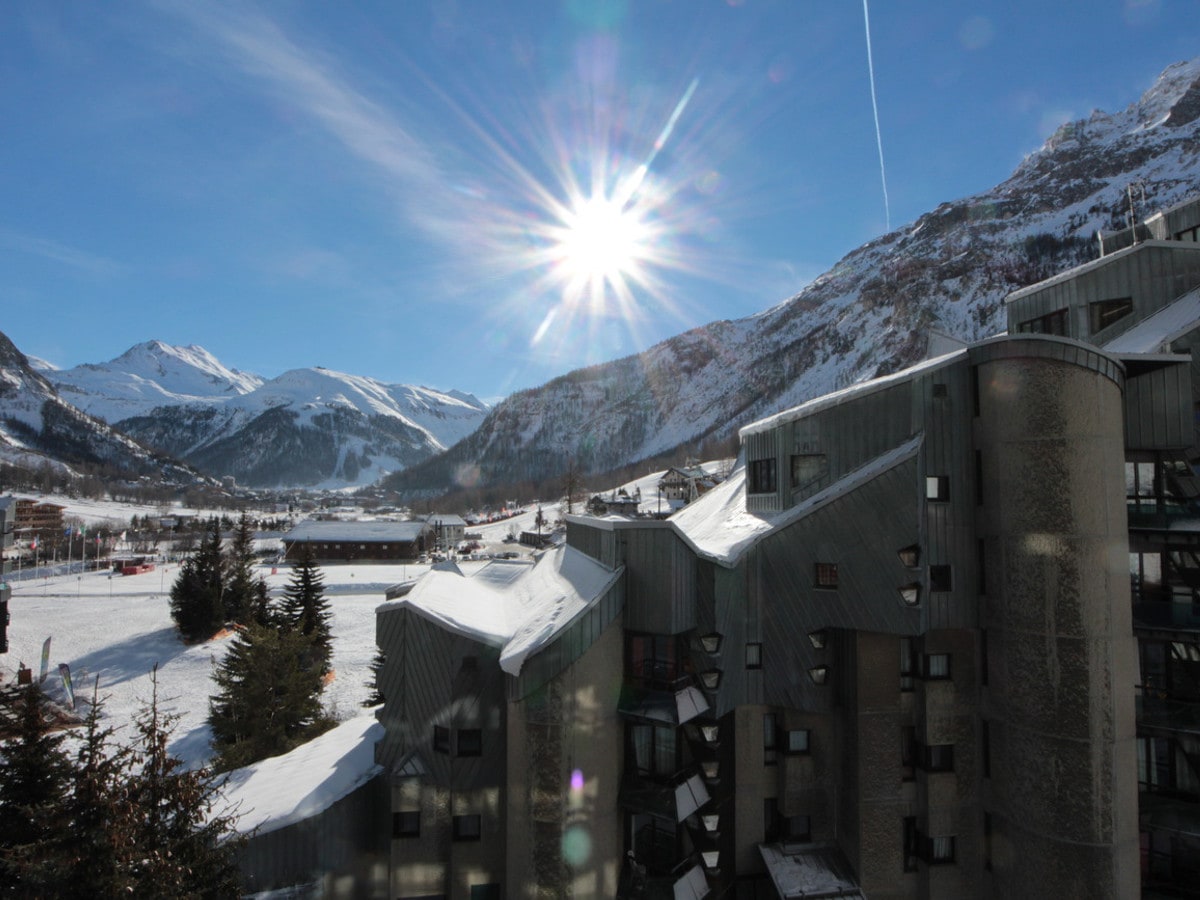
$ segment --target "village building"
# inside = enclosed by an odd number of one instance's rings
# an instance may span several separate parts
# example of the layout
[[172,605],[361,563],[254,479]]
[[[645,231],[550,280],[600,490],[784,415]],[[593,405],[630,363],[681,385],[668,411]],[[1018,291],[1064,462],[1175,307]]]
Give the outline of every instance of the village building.
[[298,524],[283,536],[286,561],[293,562],[300,558],[303,547],[307,546],[319,564],[351,562],[358,563],[388,563],[416,561],[432,547],[432,536],[427,523],[416,521],[323,521],[307,520]]
[[429,527],[432,538],[432,547],[446,553],[453,551],[465,538],[466,521],[459,516],[450,514],[434,514],[427,517],[426,521]]

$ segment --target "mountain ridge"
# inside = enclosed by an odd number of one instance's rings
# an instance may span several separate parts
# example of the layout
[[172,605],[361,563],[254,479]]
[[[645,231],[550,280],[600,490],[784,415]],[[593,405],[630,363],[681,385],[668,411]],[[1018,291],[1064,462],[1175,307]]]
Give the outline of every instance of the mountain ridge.
[[86,411],[103,418],[147,446],[189,462],[216,476],[232,475],[239,483],[254,487],[296,486],[337,488],[369,483],[448,448],[476,428],[488,407],[472,395],[460,391],[442,392],[419,386],[395,384],[318,367],[293,369],[271,379],[225,367],[213,354],[195,344],[181,347],[154,340],[137,344],[111,361],[43,372],[61,394]]
[[701,325],[637,354],[560,376],[541,387],[516,393],[494,407],[477,432],[442,456],[385,479],[385,486],[413,494],[515,481],[553,479],[569,469],[600,473],[732,436],[741,425],[853,383],[900,369],[923,358],[931,329],[965,341],[979,340],[1004,328],[1003,302],[1009,292],[1094,257],[1094,231],[1123,227],[1128,214],[1127,185],[1137,183],[1142,216],[1173,204],[1200,189],[1200,58],[1170,65],[1138,101],[1116,113],[1094,112],[1090,118],[1063,125],[996,187],[939,206],[915,220],[854,249],[797,293],[759,314]]

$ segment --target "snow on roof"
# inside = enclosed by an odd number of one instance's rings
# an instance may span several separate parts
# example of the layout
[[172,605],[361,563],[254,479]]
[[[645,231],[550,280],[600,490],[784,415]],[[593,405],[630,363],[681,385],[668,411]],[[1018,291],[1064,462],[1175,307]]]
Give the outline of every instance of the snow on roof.
[[1111,353],[1146,353],[1169,352],[1171,342],[1200,325],[1200,289],[1194,289],[1173,301],[1125,332],[1102,345],[1101,349]]
[[461,517],[451,514],[435,514],[429,516],[427,520],[430,524],[446,526],[465,526],[466,522]]
[[674,515],[668,520],[694,548],[700,554],[726,565],[732,565],[743,552],[768,533],[791,524],[832,501],[848,493],[887,470],[915,456],[924,437],[920,434],[857,468],[816,494],[787,509],[770,513],[754,513],[747,511],[745,504],[745,464],[742,458],[726,481]]
[[511,675],[518,675],[525,660],[544,646],[603,596],[619,575],[572,547],[562,546],[548,551],[534,564],[508,561],[493,561],[471,576],[449,571],[429,571],[405,597],[379,606],[380,610],[402,606],[470,638],[501,647],[500,667]]
[[374,744],[384,735],[384,729],[372,714],[362,714],[351,719],[284,755],[267,759],[230,773],[220,792],[239,817],[236,828],[239,833],[268,832],[282,828],[321,813],[381,771],[374,758]]
[[419,537],[425,527],[424,522],[354,521],[322,521],[306,520],[298,524],[283,537],[287,541],[356,541],[373,542],[396,541],[412,541]]
[[739,434],[743,439],[748,435],[766,432],[788,422],[799,420],[822,410],[830,408],[906,381],[918,375],[949,365],[964,356],[967,351],[961,348],[957,348],[948,353],[925,360],[910,367],[885,376],[858,383],[834,392],[823,395],[791,409],[785,410],[765,419],[750,424],[740,429]]

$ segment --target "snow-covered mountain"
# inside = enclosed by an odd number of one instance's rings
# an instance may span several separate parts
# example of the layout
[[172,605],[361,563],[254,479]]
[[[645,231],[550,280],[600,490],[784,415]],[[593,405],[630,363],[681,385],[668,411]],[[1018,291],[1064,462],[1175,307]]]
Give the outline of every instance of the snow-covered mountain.
[[145,444],[189,462],[212,475],[232,475],[244,485],[337,487],[367,483],[440,453],[474,430],[486,415],[487,406],[469,394],[390,384],[320,368],[291,370],[271,380],[225,367],[211,353],[197,346],[179,347],[153,341],[137,345],[113,361],[44,372],[64,397]]
[[81,411],[63,400],[55,388],[4,335],[0,333],[0,461],[31,469],[46,464],[102,474],[118,474],[124,477],[152,475],[158,483],[192,484],[198,479],[195,473],[156,453],[151,452],[104,422]]
[[263,383],[262,377],[227,368],[206,350],[198,346],[178,347],[159,341],[149,341],[136,345],[117,358],[107,363],[85,364],[66,370],[43,370],[46,377],[54,383],[63,398],[85,412],[114,423],[133,416],[147,414],[157,406],[219,401],[251,392]]
[[931,329],[972,341],[1004,329],[1003,299],[1011,291],[1096,256],[1095,230],[1126,226],[1132,184],[1140,218],[1200,192],[1200,59],[1170,66],[1138,102],[1115,114],[1099,113],[1062,127],[1003,183],[983,193],[941,205],[912,223],[857,248],[793,297],[766,311],[740,320],[714,322],[658,344],[641,354],[574,372],[499,403],[476,432],[445,455],[387,479],[389,486],[415,491],[449,487],[462,467],[477,467],[481,484],[556,477],[572,462],[585,473],[609,470],[676,449],[727,436],[748,422],[838,388],[906,366],[924,356]]

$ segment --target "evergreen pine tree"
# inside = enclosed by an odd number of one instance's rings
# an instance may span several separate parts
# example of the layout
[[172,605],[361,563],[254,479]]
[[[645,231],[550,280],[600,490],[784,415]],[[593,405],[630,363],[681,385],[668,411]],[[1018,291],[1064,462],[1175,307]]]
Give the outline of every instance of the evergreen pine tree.
[[253,534],[246,514],[242,513],[232,540],[226,563],[227,577],[223,597],[226,620],[243,624],[254,622],[265,623],[266,613],[259,607],[260,595],[257,584],[262,579],[255,579],[253,572],[254,555],[253,550]]
[[216,768],[221,771],[237,768],[265,758],[283,753],[327,729],[332,723],[324,717],[320,703],[323,685],[320,671],[301,662],[310,653],[311,641],[299,631],[251,625],[240,631],[214,673],[218,691],[210,700],[208,720],[213,733],[212,746],[217,755]]
[[139,737],[134,749],[134,771],[128,786],[129,806],[135,813],[128,835],[135,850],[130,871],[132,882],[131,897],[232,898],[240,896],[237,856],[243,841],[233,833],[236,820],[229,809],[219,808],[218,784],[207,769],[187,770],[182,761],[168,752],[167,747],[176,718],[158,710],[156,678],[151,701],[143,710],[135,725]]
[[131,833],[134,813],[129,799],[129,783],[132,749],[112,743],[113,729],[101,724],[102,705],[95,685],[92,700],[75,756],[75,770],[71,794],[64,804],[64,813],[70,825],[56,847],[50,848],[66,894],[99,898],[130,896],[133,885],[129,872],[132,860],[139,858]]
[[371,677],[364,684],[370,691],[367,697],[362,701],[361,706],[367,708],[373,707],[385,703],[385,698],[380,689],[379,684],[380,675],[385,663],[385,655],[382,649],[377,647],[377,651],[369,666]]
[[329,671],[332,655],[331,613],[327,599],[323,595],[323,576],[309,544],[305,542],[284,593],[281,605],[280,616],[283,628],[296,631],[309,640],[310,648],[302,659],[302,664],[323,675]]
[[69,795],[73,770],[71,759],[63,747],[64,734],[54,731],[45,709],[45,697],[37,683],[7,695],[5,717],[14,731],[0,752],[0,885],[9,896],[54,896],[58,893],[55,869],[46,850],[63,835],[67,824],[63,814],[64,802]]
[[220,531],[216,519],[211,519],[197,551],[184,560],[170,594],[171,615],[186,642],[194,642],[209,639],[225,622],[225,611],[222,597],[223,589]]

